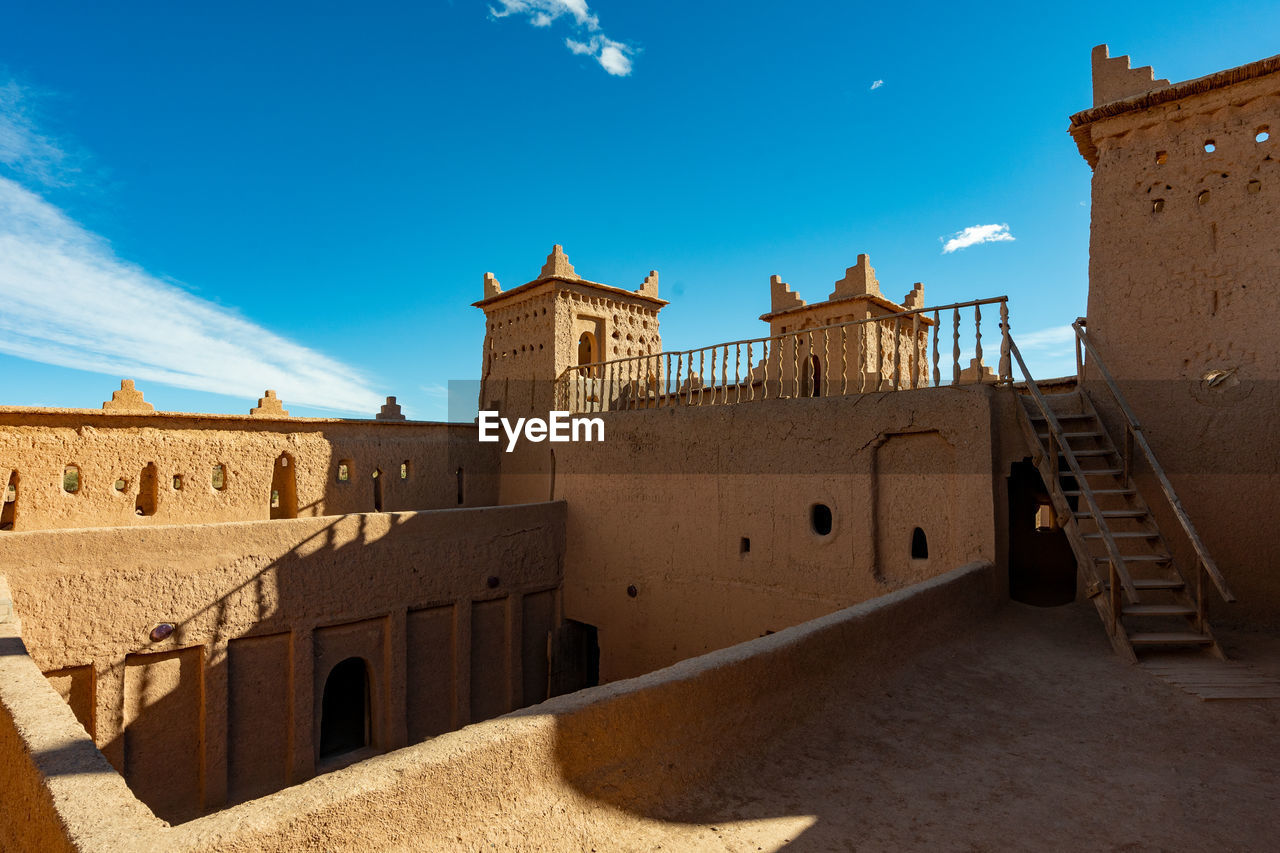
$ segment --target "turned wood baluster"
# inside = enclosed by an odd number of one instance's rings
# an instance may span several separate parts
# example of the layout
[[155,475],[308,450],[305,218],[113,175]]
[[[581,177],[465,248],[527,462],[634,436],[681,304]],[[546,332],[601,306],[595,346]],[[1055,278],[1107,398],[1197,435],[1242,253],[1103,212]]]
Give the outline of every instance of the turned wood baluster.
[[870,365],[870,334],[871,324],[863,323],[858,326],[858,354],[857,367],[859,374],[859,393],[866,393],[867,375]]
[[932,356],[933,360],[932,379],[932,383],[934,387],[940,386],[939,351],[940,318],[939,312],[935,309],[933,317],[934,322],[933,329],[933,339]]
[[840,345],[841,365],[840,380],[841,396],[847,394],[847,326],[843,324],[840,328]]
[[823,391],[822,396],[830,396],[830,369],[829,338],[830,334],[829,330],[823,330],[823,342],[824,344],[822,364],[822,374]]
[[975,356],[977,369],[979,373],[976,381],[981,381],[982,377],[983,352],[981,341],[982,336],[981,325],[981,306],[974,304],[975,324]]
[[800,339],[798,333],[791,334],[793,369],[793,380],[792,397],[798,397],[800,394],[800,372],[799,345]]
[[1011,340],[1009,318],[1007,302],[1002,300],[1000,304],[1000,312],[1002,337],[1000,350],[999,373],[1001,381],[1012,382],[1011,356],[1010,347]]
[[901,326],[902,317],[895,318],[893,329],[894,357],[893,368],[894,372],[893,383],[893,390],[901,390],[902,359],[901,346]]
[[722,383],[724,386],[724,390],[722,398],[722,402],[726,404],[729,402],[728,395],[729,384],[727,371],[728,367],[728,350],[726,345],[723,351],[722,362]]
[[960,343],[960,326],[961,320],[959,307],[953,310],[953,385],[959,385],[961,368],[960,365],[960,356],[961,352]]
[[747,372],[746,377],[747,385],[748,401],[754,401],[754,386],[752,380],[753,358],[753,350],[752,343],[748,342],[746,346],[747,366]]
[[921,347],[919,334],[920,320],[920,314],[916,313],[912,315],[912,343],[909,371],[909,387],[915,389],[919,387],[919,364],[921,352]]
[[683,374],[683,354],[677,352],[676,357],[676,370],[674,376],[673,405],[680,405],[680,398],[681,382]]
[[876,372],[876,383],[875,390],[880,391],[883,384],[884,356],[885,346],[885,336],[882,322],[876,321],[873,324],[876,330],[877,357]]

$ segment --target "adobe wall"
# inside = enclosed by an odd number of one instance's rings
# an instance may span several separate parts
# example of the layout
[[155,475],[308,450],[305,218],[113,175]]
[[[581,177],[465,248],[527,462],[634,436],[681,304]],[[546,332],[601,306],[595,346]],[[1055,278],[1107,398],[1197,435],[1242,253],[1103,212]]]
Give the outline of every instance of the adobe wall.
[[379,850],[405,848],[430,850],[525,849],[534,837],[543,849],[609,849],[618,845],[610,809],[660,816],[664,803],[697,785],[736,755],[759,749],[852,681],[869,685],[923,649],[949,639],[993,613],[1001,598],[999,573],[990,563],[976,563],[820,619],[634,679],[589,689],[368,761],[262,799],[146,836],[143,844],[173,850],[267,851],[308,849]]
[[[370,680],[370,747],[341,758],[338,764],[398,747],[547,698],[549,673],[548,636],[559,623],[564,544],[564,504],[538,505],[197,525],[21,532],[0,536],[0,554],[29,655],[135,793],[161,818],[174,822],[279,789],[336,766],[319,758],[320,697],[333,666],[352,656],[364,660]],[[163,622],[176,627],[167,639],[152,633]]]
[[[296,485],[297,517],[312,517],[375,510],[373,470],[380,469],[382,510],[394,511],[492,505],[497,502],[495,447],[477,442],[475,425],[381,421],[246,417],[165,413],[112,413],[93,410],[0,409],[0,490],[18,472],[16,530],[244,521],[269,519],[276,460],[287,452]],[[137,515],[144,468],[154,463],[157,501],[152,515]],[[80,489],[73,494],[64,490],[64,470],[72,464],[80,469]],[[214,488],[212,470],[220,464],[225,472],[224,488]],[[338,464],[347,463],[348,480],[339,480]]]
[[[503,458],[503,500],[546,493],[552,478],[554,497],[568,503],[565,616],[599,627],[602,680],[628,677],[790,626],[938,575],[965,561],[1004,560],[1008,463],[1027,454],[1013,417],[1012,392],[983,385],[825,398],[775,400],[726,406],[678,407],[605,414],[605,443],[555,444],[553,476],[546,445],[526,445]],[[832,529],[826,536],[814,533],[810,509],[820,502],[831,509]],[[917,526],[926,534],[928,558],[912,559],[912,536]]]
[[[1280,498],[1280,339],[1274,329],[1280,296],[1280,63],[1275,58],[1170,87],[1165,81],[1143,83],[1149,94],[1101,105],[1073,117],[1072,132],[1093,167],[1088,330],[1131,405],[1191,517],[1240,600],[1235,606],[1216,606],[1215,621],[1280,626],[1280,542],[1259,533],[1269,529]],[[1118,436],[1120,422],[1096,371],[1088,372],[1090,392]],[[1180,534],[1170,544],[1186,552]],[[1177,529],[1166,515],[1161,528]]]

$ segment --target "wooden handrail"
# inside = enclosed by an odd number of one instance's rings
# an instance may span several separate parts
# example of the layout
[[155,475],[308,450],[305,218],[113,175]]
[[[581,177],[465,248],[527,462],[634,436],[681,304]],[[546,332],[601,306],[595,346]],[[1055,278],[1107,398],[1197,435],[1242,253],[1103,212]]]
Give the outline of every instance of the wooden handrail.
[[[1235,602],[1236,598],[1201,539],[1192,522],[1146,439],[1141,425],[1125,399],[1113,377],[1103,362],[1085,330],[1086,318],[1079,318],[1071,325],[1079,342],[1087,354],[1087,363],[1097,369],[1126,421],[1126,428],[1132,436],[1133,443],[1142,451],[1175,515],[1189,539],[1202,566],[1213,582],[1225,602]],[[1084,381],[1081,374],[1077,381]]]
[[[1056,439],[1056,444],[1060,447],[1073,476],[1079,484],[1079,491],[1085,499],[1094,518],[1110,559],[1112,570],[1118,578],[1129,601],[1136,604],[1139,600],[1136,588],[1121,556],[1119,549],[1106,524],[1102,511],[1087,484],[1084,473],[1063,438],[1063,428],[1051,409],[1030,373],[1014,341],[1010,337],[1009,344],[1011,354],[1016,361],[1026,381],[1026,386],[1047,422],[1051,439]],[[1047,484],[1050,489],[1059,487],[1055,484]]]
[[608,360],[568,366],[558,378],[563,378],[573,372],[586,371],[594,368],[650,359],[660,356],[685,356],[711,349],[789,339],[804,333],[809,334],[916,315],[921,315],[925,325],[932,325],[933,320],[923,315],[944,311],[1007,302],[1007,296],[1002,296],[938,306],[932,306],[817,327],[800,329],[780,335],[715,343],[711,345],[680,351],[663,351],[643,355],[627,356]]

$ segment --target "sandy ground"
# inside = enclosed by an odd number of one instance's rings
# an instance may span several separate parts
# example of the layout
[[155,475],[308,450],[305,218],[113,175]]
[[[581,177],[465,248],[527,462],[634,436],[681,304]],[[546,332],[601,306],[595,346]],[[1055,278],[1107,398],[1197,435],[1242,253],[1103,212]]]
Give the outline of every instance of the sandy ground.
[[[648,817],[614,814],[585,833],[583,849],[768,851],[939,850],[1280,850],[1280,701],[1204,702],[1113,655],[1091,605],[1044,609],[1010,603],[994,619],[944,647],[935,648],[873,685],[849,684],[848,693],[759,755],[736,762],[711,786],[672,805],[666,814]],[[1239,634],[1222,637],[1233,655],[1280,675],[1280,642],[1272,636]]]

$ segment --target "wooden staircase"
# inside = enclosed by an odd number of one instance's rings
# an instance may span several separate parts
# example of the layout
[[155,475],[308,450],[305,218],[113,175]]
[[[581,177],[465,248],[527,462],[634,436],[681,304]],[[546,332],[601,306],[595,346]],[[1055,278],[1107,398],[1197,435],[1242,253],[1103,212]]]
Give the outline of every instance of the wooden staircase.
[[[1078,383],[1068,392],[1044,394],[1029,374],[1015,344],[1010,347],[1026,379],[1026,393],[1020,396],[1019,419],[1036,464],[1049,492],[1058,523],[1073,548],[1087,594],[1099,609],[1115,651],[1133,662],[1143,650],[1205,650],[1218,657],[1225,657],[1212,633],[1206,615],[1206,576],[1227,602],[1235,600],[1192,525],[1142,433],[1142,429],[1086,336],[1083,319],[1076,322],[1078,365],[1083,365],[1083,350],[1088,352],[1091,366],[1099,371],[1124,421],[1123,447],[1117,447],[1085,388]],[[1189,566],[1176,559],[1162,530],[1134,480],[1135,463],[1141,458],[1178,523],[1174,532],[1187,537],[1195,558]]]

